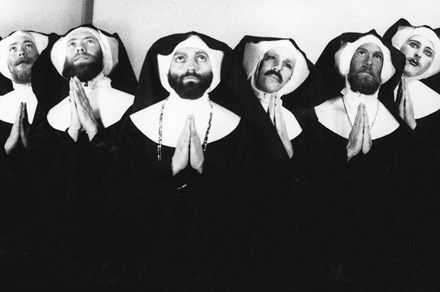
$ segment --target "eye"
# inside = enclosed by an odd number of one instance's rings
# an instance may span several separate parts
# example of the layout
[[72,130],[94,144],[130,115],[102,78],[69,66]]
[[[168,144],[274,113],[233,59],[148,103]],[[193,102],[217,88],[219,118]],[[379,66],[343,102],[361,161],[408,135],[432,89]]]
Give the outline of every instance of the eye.
[[17,48],[16,46],[12,46],[9,48],[9,52],[14,52],[18,49]]
[[431,50],[424,50],[424,54],[429,57],[433,57],[434,54],[433,53]]
[[68,47],[73,47],[77,44],[76,43],[75,41],[72,41],[68,43],[67,46]]
[[200,61],[204,62],[208,60],[207,56],[205,55],[200,55],[197,57],[198,61]]
[[290,70],[292,70],[293,66],[293,65],[289,63],[285,63],[285,67],[289,69]]
[[381,61],[383,60],[383,56],[380,54],[375,54],[374,57],[376,60]]
[[25,47],[27,48],[25,49],[32,49],[35,47],[31,44],[27,44]]
[[88,39],[87,42],[89,44],[95,44],[95,41],[92,39]]
[[181,55],[177,55],[179,56],[175,56],[174,61],[179,63],[183,63],[185,61],[185,57]]
[[358,53],[359,56],[364,56],[366,54],[365,50],[359,50]]
[[416,42],[409,42],[409,46],[415,49],[418,49],[419,48],[419,44]]
[[264,58],[264,60],[274,60],[275,58],[275,56],[271,55],[266,55]]

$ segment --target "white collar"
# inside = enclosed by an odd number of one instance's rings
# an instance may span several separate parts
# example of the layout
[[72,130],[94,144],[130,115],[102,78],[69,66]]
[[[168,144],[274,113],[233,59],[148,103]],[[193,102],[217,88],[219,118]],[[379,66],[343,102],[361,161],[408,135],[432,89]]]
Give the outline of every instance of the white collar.
[[[87,87],[83,82],[84,89],[93,111],[95,118],[101,121],[102,125],[106,128],[118,122],[127,109],[131,106],[134,100],[134,96],[111,87],[111,79],[105,76],[102,73],[90,81],[87,82]],[[49,124],[54,128],[61,131],[65,131],[70,125],[70,96],[68,96],[50,110],[47,116]]]
[[[419,119],[429,115],[439,110],[440,110],[440,94],[430,88],[420,81],[411,77],[406,79],[407,88],[407,92],[413,104],[414,115],[416,119]],[[397,97],[397,87],[395,93],[395,100]]]
[[[286,127],[289,140],[292,140],[298,136],[302,132],[302,128],[296,118],[291,111],[282,106],[282,111],[282,115],[285,122]],[[265,112],[268,112],[269,104],[272,95],[275,95],[277,102],[281,102],[281,106],[283,101],[282,102],[281,96],[278,96],[277,93],[272,94],[264,92],[256,88],[252,85],[253,92],[254,92]]]
[[33,122],[38,102],[36,97],[32,90],[31,84],[18,84],[13,82],[13,86],[14,90],[0,97],[0,120],[9,123],[13,124],[15,122],[15,118],[21,102],[25,102],[27,107],[28,119],[29,123]]
[[345,88],[341,91],[342,95],[326,101],[315,108],[316,113],[318,117],[319,122],[327,128],[337,134],[347,139],[352,128],[352,124],[354,122],[358,106],[362,103],[366,105],[367,113],[370,126],[370,131],[372,139],[377,139],[388,135],[395,131],[399,126],[398,122],[386,108],[377,98],[377,93],[370,96],[354,92],[350,88]]
[[240,117],[227,109],[209,100],[208,93],[195,100],[181,99],[173,90],[168,98],[133,114],[130,117],[136,127],[147,137],[154,142],[158,141],[159,118],[164,103],[162,131],[162,144],[171,147],[175,147],[179,138],[188,115],[193,114],[195,119],[195,126],[200,139],[203,143],[208,125],[211,110],[212,114],[211,128],[208,137],[208,143],[214,142],[223,138],[234,130],[239,125]]

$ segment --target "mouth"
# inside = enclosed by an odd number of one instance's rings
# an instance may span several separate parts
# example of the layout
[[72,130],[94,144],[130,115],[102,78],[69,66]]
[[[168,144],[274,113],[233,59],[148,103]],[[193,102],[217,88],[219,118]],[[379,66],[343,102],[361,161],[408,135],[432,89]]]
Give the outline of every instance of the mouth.
[[201,80],[195,76],[187,76],[185,77],[184,77],[183,81],[186,82],[195,82],[197,83]]
[[28,65],[31,64],[30,60],[26,59],[21,59],[23,60],[20,60],[16,62],[16,66],[24,64]]
[[275,74],[271,73],[273,74],[269,74],[265,75],[268,76],[268,77],[273,79],[274,80],[278,82],[281,82],[281,78],[276,74]]
[[408,63],[415,67],[418,67],[419,65],[419,61],[416,59],[408,59],[408,61],[407,59]]
[[83,63],[91,61],[89,60],[91,59],[87,56],[85,55],[81,55],[74,58],[74,63]]

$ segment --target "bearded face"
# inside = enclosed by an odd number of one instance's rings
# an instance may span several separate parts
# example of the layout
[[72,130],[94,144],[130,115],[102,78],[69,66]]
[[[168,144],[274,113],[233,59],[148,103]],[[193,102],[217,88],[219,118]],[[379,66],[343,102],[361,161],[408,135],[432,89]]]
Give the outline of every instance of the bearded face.
[[31,81],[32,72],[31,71],[33,64],[38,57],[39,56],[38,51],[35,45],[29,38],[23,36],[18,38],[9,46],[8,51],[8,58],[7,62],[9,70],[12,76],[12,80],[16,83],[21,84],[29,84]]
[[168,81],[170,85],[176,92],[181,98],[188,99],[197,99],[201,97],[206,91],[209,88],[213,78],[212,72],[204,74],[198,74],[194,72],[187,72],[182,75],[168,73]]
[[201,97],[211,85],[213,77],[211,65],[208,54],[205,51],[198,48],[188,47],[186,48],[182,48],[176,51],[172,59],[168,75],[168,81],[171,86],[181,98],[188,99],[196,99]]
[[79,52],[71,58],[66,58],[63,71],[63,76],[68,78],[76,76],[80,81],[85,82],[91,80],[97,76],[103,69],[103,57],[101,51],[97,51],[94,55],[86,52]]
[[350,64],[350,69],[347,78],[352,91],[368,95],[372,95],[377,91],[381,84],[381,72],[383,64],[383,54],[379,46],[373,43],[368,43],[359,47],[354,54]]

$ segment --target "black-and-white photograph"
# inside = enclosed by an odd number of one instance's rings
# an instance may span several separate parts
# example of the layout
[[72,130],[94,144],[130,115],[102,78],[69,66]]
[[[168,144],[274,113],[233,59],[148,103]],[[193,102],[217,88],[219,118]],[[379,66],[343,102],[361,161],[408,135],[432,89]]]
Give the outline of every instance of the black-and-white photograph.
[[32,291],[297,292],[345,291],[440,292],[440,4],[439,0],[339,1],[309,0],[124,0],[0,0],[0,201],[0,291]]

